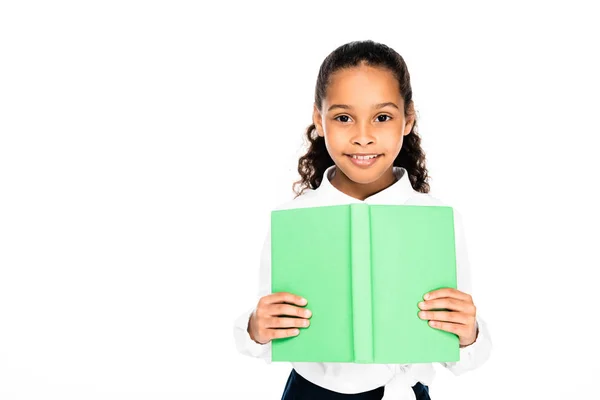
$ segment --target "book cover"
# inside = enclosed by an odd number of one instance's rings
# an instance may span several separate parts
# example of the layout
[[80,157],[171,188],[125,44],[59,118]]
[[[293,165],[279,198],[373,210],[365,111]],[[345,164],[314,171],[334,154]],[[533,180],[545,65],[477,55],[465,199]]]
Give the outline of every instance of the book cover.
[[443,206],[371,205],[364,203],[272,211],[271,216],[271,286],[272,293],[286,291],[306,298],[312,314],[310,327],[301,329],[299,336],[272,341],[272,361],[383,363],[397,364],[459,361],[459,344],[457,335],[435,329],[418,317],[418,304],[427,292],[444,287],[456,288],[456,265],[453,208]]

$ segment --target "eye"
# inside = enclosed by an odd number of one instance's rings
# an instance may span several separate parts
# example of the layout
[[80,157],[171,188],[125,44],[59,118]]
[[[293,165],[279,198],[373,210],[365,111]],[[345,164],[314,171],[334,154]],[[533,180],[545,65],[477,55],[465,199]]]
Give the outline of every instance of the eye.
[[377,118],[379,122],[385,122],[389,120],[381,120],[381,117],[388,117],[386,118],[392,119],[391,116],[383,114],[381,116],[380,114]]
[[[344,123],[348,122],[349,116],[345,115],[341,115],[336,117],[335,116],[334,120],[338,120],[339,121]],[[339,118],[346,118],[346,120],[342,120],[340,121]]]

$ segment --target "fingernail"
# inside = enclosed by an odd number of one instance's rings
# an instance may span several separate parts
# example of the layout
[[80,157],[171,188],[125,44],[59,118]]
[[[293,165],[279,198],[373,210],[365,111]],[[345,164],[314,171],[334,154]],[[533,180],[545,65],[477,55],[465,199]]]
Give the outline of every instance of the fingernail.
[[306,327],[309,325],[309,321],[308,320],[304,320],[303,322],[303,326]]
[[430,294],[428,292],[426,295],[425,293],[424,299],[427,300],[430,298]]
[[297,335],[299,334],[299,330],[298,329],[294,329],[292,332],[293,335]]
[[304,298],[302,298],[300,299],[301,305],[305,305],[307,304],[307,300]]
[[437,322],[433,321],[431,321],[429,322],[430,326],[435,327],[437,326]]
[[422,311],[420,313],[419,311],[419,316],[420,318],[425,319],[426,315],[426,313]]
[[304,313],[307,318],[311,316],[312,314],[310,310],[305,310],[305,311]]
[[425,302],[421,302],[418,304],[419,308],[423,308],[425,306]]

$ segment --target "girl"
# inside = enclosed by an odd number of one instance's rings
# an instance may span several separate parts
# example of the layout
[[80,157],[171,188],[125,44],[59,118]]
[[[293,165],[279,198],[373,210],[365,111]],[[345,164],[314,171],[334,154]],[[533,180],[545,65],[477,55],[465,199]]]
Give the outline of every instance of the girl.
[[[296,184],[296,198],[278,209],[320,206],[361,202],[373,204],[445,205],[430,195],[424,154],[418,134],[409,73],[402,56],[387,46],[369,40],[341,45],[322,62],[317,79],[312,123],[305,132],[310,145],[306,154],[299,159],[298,170],[301,178]],[[434,375],[433,364],[394,365],[342,363],[293,363],[293,368],[283,391],[282,400],[327,399],[429,399],[429,387]],[[445,288],[426,293],[420,307],[419,317],[428,321],[431,328],[452,332],[458,336],[460,345],[460,362],[441,364],[456,374],[477,368],[488,359],[491,348],[491,341],[485,324],[477,313],[470,293],[470,274],[461,219],[455,210],[455,226],[458,290]],[[270,233],[264,245],[260,269],[259,300],[257,305],[239,317],[235,325],[236,344],[241,353],[270,361],[271,340],[297,335],[310,324],[310,299],[303,299],[293,293],[270,293]]]

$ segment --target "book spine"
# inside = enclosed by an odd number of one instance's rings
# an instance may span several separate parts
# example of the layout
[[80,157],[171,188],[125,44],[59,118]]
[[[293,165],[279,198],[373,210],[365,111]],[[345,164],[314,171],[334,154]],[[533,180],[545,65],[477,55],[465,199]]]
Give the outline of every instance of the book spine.
[[374,354],[373,343],[372,291],[371,260],[371,245],[370,212],[368,204],[360,203],[350,205],[351,266],[352,290],[353,324],[354,362],[359,363],[372,363]]

